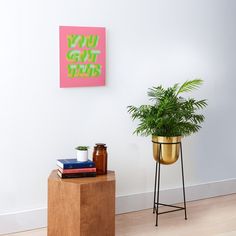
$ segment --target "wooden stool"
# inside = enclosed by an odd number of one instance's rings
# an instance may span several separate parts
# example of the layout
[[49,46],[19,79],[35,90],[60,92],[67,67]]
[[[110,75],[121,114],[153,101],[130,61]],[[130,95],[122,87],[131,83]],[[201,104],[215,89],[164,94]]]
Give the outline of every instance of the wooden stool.
[[48,179],[48,236],[115,236],[115,171],[108,171],[107,175],[98,175],[97,177],[83,178],[78,178],[62,179],[57,176],[57,171],[53,170]]

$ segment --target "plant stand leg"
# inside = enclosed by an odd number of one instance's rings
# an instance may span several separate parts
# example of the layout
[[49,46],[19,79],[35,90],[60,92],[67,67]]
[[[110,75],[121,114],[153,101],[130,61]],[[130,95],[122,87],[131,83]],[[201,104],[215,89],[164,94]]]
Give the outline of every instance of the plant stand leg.
[[157,199],[156,214],[156,226],[158,226],[158,222],[159,210],[159,198],[160,182],[160,168],[161,164],[160,161],[161,153],[161,149],[162,145],[160,143],[160,147],[158,159],[158,180],[157,195]]
[[183,161],[182,145],[182,144],[180,141],[181,160],[181,164],[182,174],[183,191],[184,205],[185,216],[185,220],[187,220],[186,204],[185,189],[184,176]]
[[154,190],[154,194],[153,209],[153,215],[155,213],[156,207],[156,191],[157,177],[157,169],[158,163],[156,160],[155,174],[155,181]]

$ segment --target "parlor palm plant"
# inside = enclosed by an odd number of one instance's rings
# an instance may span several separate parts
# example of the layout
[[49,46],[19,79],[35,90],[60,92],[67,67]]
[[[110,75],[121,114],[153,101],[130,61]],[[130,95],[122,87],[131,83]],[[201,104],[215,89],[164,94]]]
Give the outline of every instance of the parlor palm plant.
[[[204,81],[200,79],[195,79],[193,80],[187,81],[182,84],[174,84],[173,86],[166,89],[160,86],[150,88],[148,92],[148,96],[153,103],[152,105],[141,105],[140,107],[128,106],[128,112],[130,113],[133,120],[139,120],[140,122],[134,132],[138,135],[142,135],[147,136],[152,135],[152,140],[155,142],[179,142],[182,135],[183,136],[187,136],[196,132],[201,128],[201,124],[204,120],[204,115],[197,112],[207,106],[207,103],[205,99],[201,100],[197,100],[193,98],[185,98],[180,95],[184,93],[191,92],[199,87]],[[158,146],[154,142],[154,157],[157,161]],[[178,153],[177,154],[176,159],[169,163],[167,162],[162,164],[170,164],[176,161],[178,158]],[[176,145],[176,152],[178,152],[178,145]]]

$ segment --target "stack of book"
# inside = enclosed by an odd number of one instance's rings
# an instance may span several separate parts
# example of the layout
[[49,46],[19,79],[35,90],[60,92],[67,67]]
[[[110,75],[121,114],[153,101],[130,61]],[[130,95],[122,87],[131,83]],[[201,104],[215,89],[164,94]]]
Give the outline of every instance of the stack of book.
[[91,177],[95,177],[96,175],[96,169],[95,164],[94,162],[90,160],[83,162],[78,162],[77,159],[58,159],[57,162],[58,169],[57,173],[60,178],[74,178]]

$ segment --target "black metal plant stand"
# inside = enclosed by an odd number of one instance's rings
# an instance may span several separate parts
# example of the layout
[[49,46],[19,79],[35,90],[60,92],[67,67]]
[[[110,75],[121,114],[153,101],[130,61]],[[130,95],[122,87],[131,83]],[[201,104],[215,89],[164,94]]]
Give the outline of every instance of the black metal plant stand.
[[[180,140],[180,142],[170,143],[164,143],[152,141],[154,143],[160,144],[159,154],[158,157],[158,161],[156,161],[155,179],[154,194],[153,213],[153,214],[156,213],[156,226],[158,226],[158,216],[162,214],[173,212],[177,211],[184,210],[185,214],[185,220],[187,220],[186,203],[185,193],[184,174],[183,163],[182,144]],[[161,164],[160,162],[160,158],[162,154],[162,146],[163,144],[168,145],[179,144],[180,146],[181,161],[182,177],[183,191],[184,207],[180,207],[178,206],[160,203],[159,200],[160,181],[160,168]],[[165,206],[169,207],[176,208],[176,209],[163,212],[159,212],[159,206]],[[158,177],[157,174],[157,167],[158,169]]]

